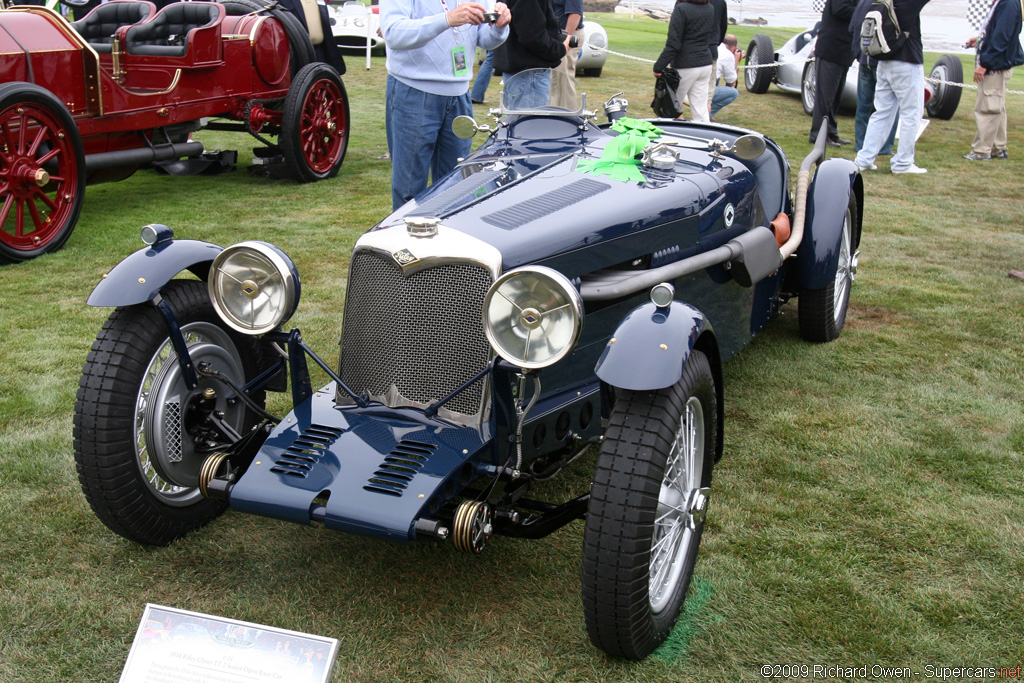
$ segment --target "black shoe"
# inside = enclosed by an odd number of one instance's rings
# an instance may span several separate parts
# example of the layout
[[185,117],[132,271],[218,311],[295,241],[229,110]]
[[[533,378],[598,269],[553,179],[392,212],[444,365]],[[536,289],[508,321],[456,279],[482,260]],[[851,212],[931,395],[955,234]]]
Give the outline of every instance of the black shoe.
[[472,100],[470,101],[474,104],[483,104],[483,101],[477,100]]
[[829,139],[826,141],[826,145],[830,147],[837,147],[835,148],[841,147],[841,142],[836,140]]

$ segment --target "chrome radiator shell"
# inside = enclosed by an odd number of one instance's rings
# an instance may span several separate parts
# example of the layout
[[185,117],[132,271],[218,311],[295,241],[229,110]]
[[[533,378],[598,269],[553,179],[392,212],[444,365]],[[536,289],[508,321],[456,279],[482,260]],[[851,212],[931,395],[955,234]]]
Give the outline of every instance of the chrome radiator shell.
[[[341,343],[339,376],[355,392],[391,407],[425,407],[449,394],[485,367],[494,355],[483,332],[482,305],[485,294],[501,270],[501,254],[493,247],[463,233],[439,225],[436,235],[423,237],[413,236],[402,225],[366,233],[356,244],[350,265]],[[488,409],[488,389],[486,380],[479,380],[441,407],[438,415],[464,424],[485,420]],[[351,404],[351,399],[340,389],[335,399],[340,404]]]

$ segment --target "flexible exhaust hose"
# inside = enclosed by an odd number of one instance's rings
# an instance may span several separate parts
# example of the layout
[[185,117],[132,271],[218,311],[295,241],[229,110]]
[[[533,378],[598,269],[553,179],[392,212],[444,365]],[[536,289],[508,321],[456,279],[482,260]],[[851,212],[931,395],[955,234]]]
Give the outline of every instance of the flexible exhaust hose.
[[795,203],[792,230],[789,240],[779,249],[783,260],[793,255],[799,246],[803,238],[807,198],[812,166],[820,160],[824,158],[827,139],[827,129],[829,121],[827,117],[823,117],[815,145],[810,153],[803,161],[798,172]]

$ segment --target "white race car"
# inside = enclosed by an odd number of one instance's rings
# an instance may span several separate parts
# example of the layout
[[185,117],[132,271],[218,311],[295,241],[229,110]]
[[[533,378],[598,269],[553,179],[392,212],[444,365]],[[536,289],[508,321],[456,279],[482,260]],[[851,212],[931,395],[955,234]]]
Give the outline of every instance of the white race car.
[[576,65],[576,72],[578,76],[593,77],[600,77],[607,58],[608,46],[608,38],[606,30],[599,24],[593,21],[584,20],[584,32],[585,36],[582,50]]
[[368,42],[372,50],[383,50],[385,45],[383,36],[379,30],[378,5],[368,6],[357,0],[349,0],[342,3],[328,3],[327,8],[331,23],[331,29],[336,43],[343,52],[365,52]]
[[[766,34],[756,34],[749,43],[745,60],[744,82],[747,90],[755,94],[765,93],[772,82],[782,90],[800,94],[804,110],[809,116],[813,112],[815,92],[816,72],[814,65],[814,49],[818,29],[817,25],[793,36],[776,52],[773,48],[771,37]],[[954,115],[959,103],[962,89],[942,82],[961,83],[963,79],[962,63],[955,55],[942,55],[931,69],[930,78],[936,80],[937,85],[926,81],[926,107],[929,117],[948,120]],[[859,66],[856,60],[847,71],[840,107],[852,109],[856,108]]]

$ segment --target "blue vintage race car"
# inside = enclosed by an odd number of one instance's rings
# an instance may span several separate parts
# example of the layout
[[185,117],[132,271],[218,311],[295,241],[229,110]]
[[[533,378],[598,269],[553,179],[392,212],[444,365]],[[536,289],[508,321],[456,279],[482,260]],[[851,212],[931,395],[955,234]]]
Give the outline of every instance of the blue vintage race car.
[[[493,125],[458,120],[459,133],[490,137],[455,170],[360,237],[351,256],[339,362],[323,360],[286,324],[300,300],[300,278],[288,256],[276,246],[254,240],[227,247],[177,238],[163,225],[143,228],[145,246],[112,269],[90,295],[89,305],[116,307],[87,356],[75,411],[75,452],[81,484],[96,515],[116,533],[143,544],[170,544],[228,509],[400,542],[449,542],[460,551],[478,554],[495,535],[540,538],[577,519],[585,520],[582,589],[586,623],[592,643],[616,657],[643,658],[666,638],[681,611],[712,497],[712,469],[723,453],[723,363],[747,344],[791,298],[798,297],[799,331],[809,342],[831,342],[842,330],[856,268],[863,202],[862,181],[851,160],[824,158],[821,146],[804,161],[791,197],[788,161],[778,145],[748,130],[714,124],[629,119],[619,97],[603,103],[608,122],[599,123],[584,99],[579,109],[495,110]],[[591,446],[600,450],[590,487],[560,504],[535,500],[530,491],[569,467]],[[294,407],[283,417],[265,411],[265,391],[291,391]],[[334,380],[316,390],[307,371],[311,359]],[[201,279],[175,279],[187,270]]]

